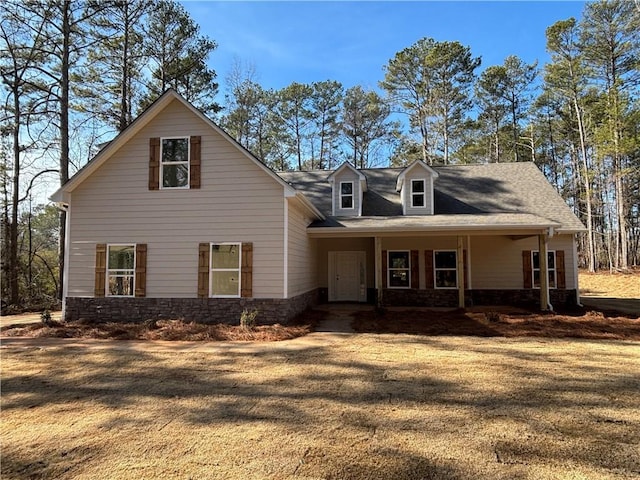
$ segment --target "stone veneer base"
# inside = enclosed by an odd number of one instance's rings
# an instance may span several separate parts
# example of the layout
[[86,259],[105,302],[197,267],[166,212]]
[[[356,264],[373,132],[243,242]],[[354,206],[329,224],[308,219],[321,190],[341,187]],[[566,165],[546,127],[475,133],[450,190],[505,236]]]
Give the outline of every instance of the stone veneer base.
[[308,308],[318,303],[318,291],[314,290],[288,299],[230,298],[134,298],[112,297],[100,298],[66,297],[64,320],[68,321],[103,322],[133,322],[138,323],[150,320],[179,319],[201,323],[215,323],[238,324],[243,310],[258,309],[257,323],[264,324],[286,323]]
[[[427,290],[405,289],[384,289],[383,294],[383,305],[438,307],[458,307],[458,291],[454,289],[431,289]],[[465,302],[466,306],[483,305],[503,305],[539,307],[540,291],[532,289],[498,290],[481,289],[483,290],[465,290]],[[550,300],[554,308],[576,306],[576,289],[566,290],[550,289]]]

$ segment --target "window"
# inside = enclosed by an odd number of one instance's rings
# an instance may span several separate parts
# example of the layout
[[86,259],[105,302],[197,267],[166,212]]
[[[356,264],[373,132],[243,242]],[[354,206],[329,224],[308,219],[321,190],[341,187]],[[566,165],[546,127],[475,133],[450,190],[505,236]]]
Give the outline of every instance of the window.
[[340,182],[340,209],[354,209],[354,186],[353,182]]
[[[549,284],[549,288],[556,288],[556,260],[555,251],[548,251],[548,262]],[[533,284],[534,288],[540,288],[540,262],[539,251],[532,251],[532,264]]]
[[182,137],[180,138],[163,138],[161,141],[161,167],[160,176],[162,181],[161,188],[189,188],[189,137]]
[[388,251],[388,284],[389,288],[410,288],[410,251]]
[[135,245],[108,245],[107,285],[107,296],[134,296],[135,260]]
[[240,297],[241,248],[241,244],[237,243],[224,243],[222,244],[211,244],[211,268],[210,295],[216,297]]
[[435,288],[457,288],[457,255],[455,250],[451,251],[434,251],[434,266]]
[[419,180],[411,180],[411,207],[418,208],[422,208],[426,206],[426,195],[425,182],[424,178]]

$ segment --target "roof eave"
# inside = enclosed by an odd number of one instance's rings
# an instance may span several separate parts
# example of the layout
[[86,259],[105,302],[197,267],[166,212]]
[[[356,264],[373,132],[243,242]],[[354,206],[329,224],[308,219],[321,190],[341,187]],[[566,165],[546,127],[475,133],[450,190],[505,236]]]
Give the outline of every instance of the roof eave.
[[311,226],[307,227],[307,231],[310,236],[326,234],[352,233],[367,234],[385,233],[422,232],[429,233],[442,232],[471,231],[475,232],[486,231],[490,232],[495,231],[511,230],[544,232],[552,228],[558,233],[561,231],[557,229],[558,223],[529,225],[525,224],[504,224],[482,225],[446,225],[424,226],[414,226],[368,227],[318,227]]
[[295,198],[313,215],[320,220],[325,220],[326,218],[304,194],[298,191],[294,191],[292,192],[285,192],[285,197],[290,198]]
[[152,103],[143,114],[139,116],[124,130],[119,134],[101,150],[96,155],[92,160],[81,169],[70,179],[49,197],[52,201],[56,202],[61,198],[62,193],[70,193],[87,178],[109,158],[116,151],[136,134],[145,126],[174,99],[182,99],[174,90],[170,89],[165,92]]

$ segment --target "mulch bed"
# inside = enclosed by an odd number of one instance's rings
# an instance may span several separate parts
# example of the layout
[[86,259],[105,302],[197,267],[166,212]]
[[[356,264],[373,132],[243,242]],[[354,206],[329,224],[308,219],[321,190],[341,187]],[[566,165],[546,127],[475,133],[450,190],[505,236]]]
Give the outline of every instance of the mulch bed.
[[248,328],[235,325],[219,324],[206,324],[176,320],[160,320],[155,322],[137,323],[121,323],[109,322],[105,323],[65,322],[35,323],[27,325],[11,325],[2,328],[1,335],[8,337],[32,337],[113,339],[122,340],[159,340],[182,341],[279,341],[291,339],[306,335],[314,330],[315,326],[327,313],[313,311],[305,313],[294,319],[290,325],[260,325]]
[[60,322],[52,322],[49,327],[41,323],[19,326],[2,328],[2,335],[9,337],[33,337],[114,339],[121,340],[161,340],[184,341],[278,341],[290,339],[305,335],[312,331],[311,325],[284,326],[280,324],[247,328],[223,324],[202,324],[177,320],[160,320],[156,324],[124,323],[108,323],[86,324],[75,322],[64,323]]
[[354,315],[353,327],[356,332],[365,333],[401,333],[423,335],[453,335],[491,337],[535,337],[632,340],[640,341],[640,318],[636,316],[625,316],[621,314],[582,310],[563,313],[546,313],[522,311],[499,311],[493,310],[475,311],[457,310],[445,312],[406,310],[388,310],[383,312],[360,312]]

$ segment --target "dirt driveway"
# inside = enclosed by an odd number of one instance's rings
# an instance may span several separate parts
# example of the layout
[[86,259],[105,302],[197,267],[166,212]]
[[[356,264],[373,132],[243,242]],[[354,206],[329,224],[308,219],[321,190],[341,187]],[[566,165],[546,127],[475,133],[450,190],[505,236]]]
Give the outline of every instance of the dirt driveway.
[[144,348],[110,348],[106,341],[101,349],[55,346],[45,348],[5,347],[2,351],[2,453],[1,478],[71,478],[352,479],[549,479],[567,478],[628,479],[640,477],[640,344],[631,342],[390,335],[331,335],[319,333],[291,341],[258,345],[220,344],[217,350],[198,351]]
[[587,307],[593,308],[602,311],[612,311],[635,315],[640,315],[640,298],[617,298],[603,297],[583,296],[581,299],[581,303]]

